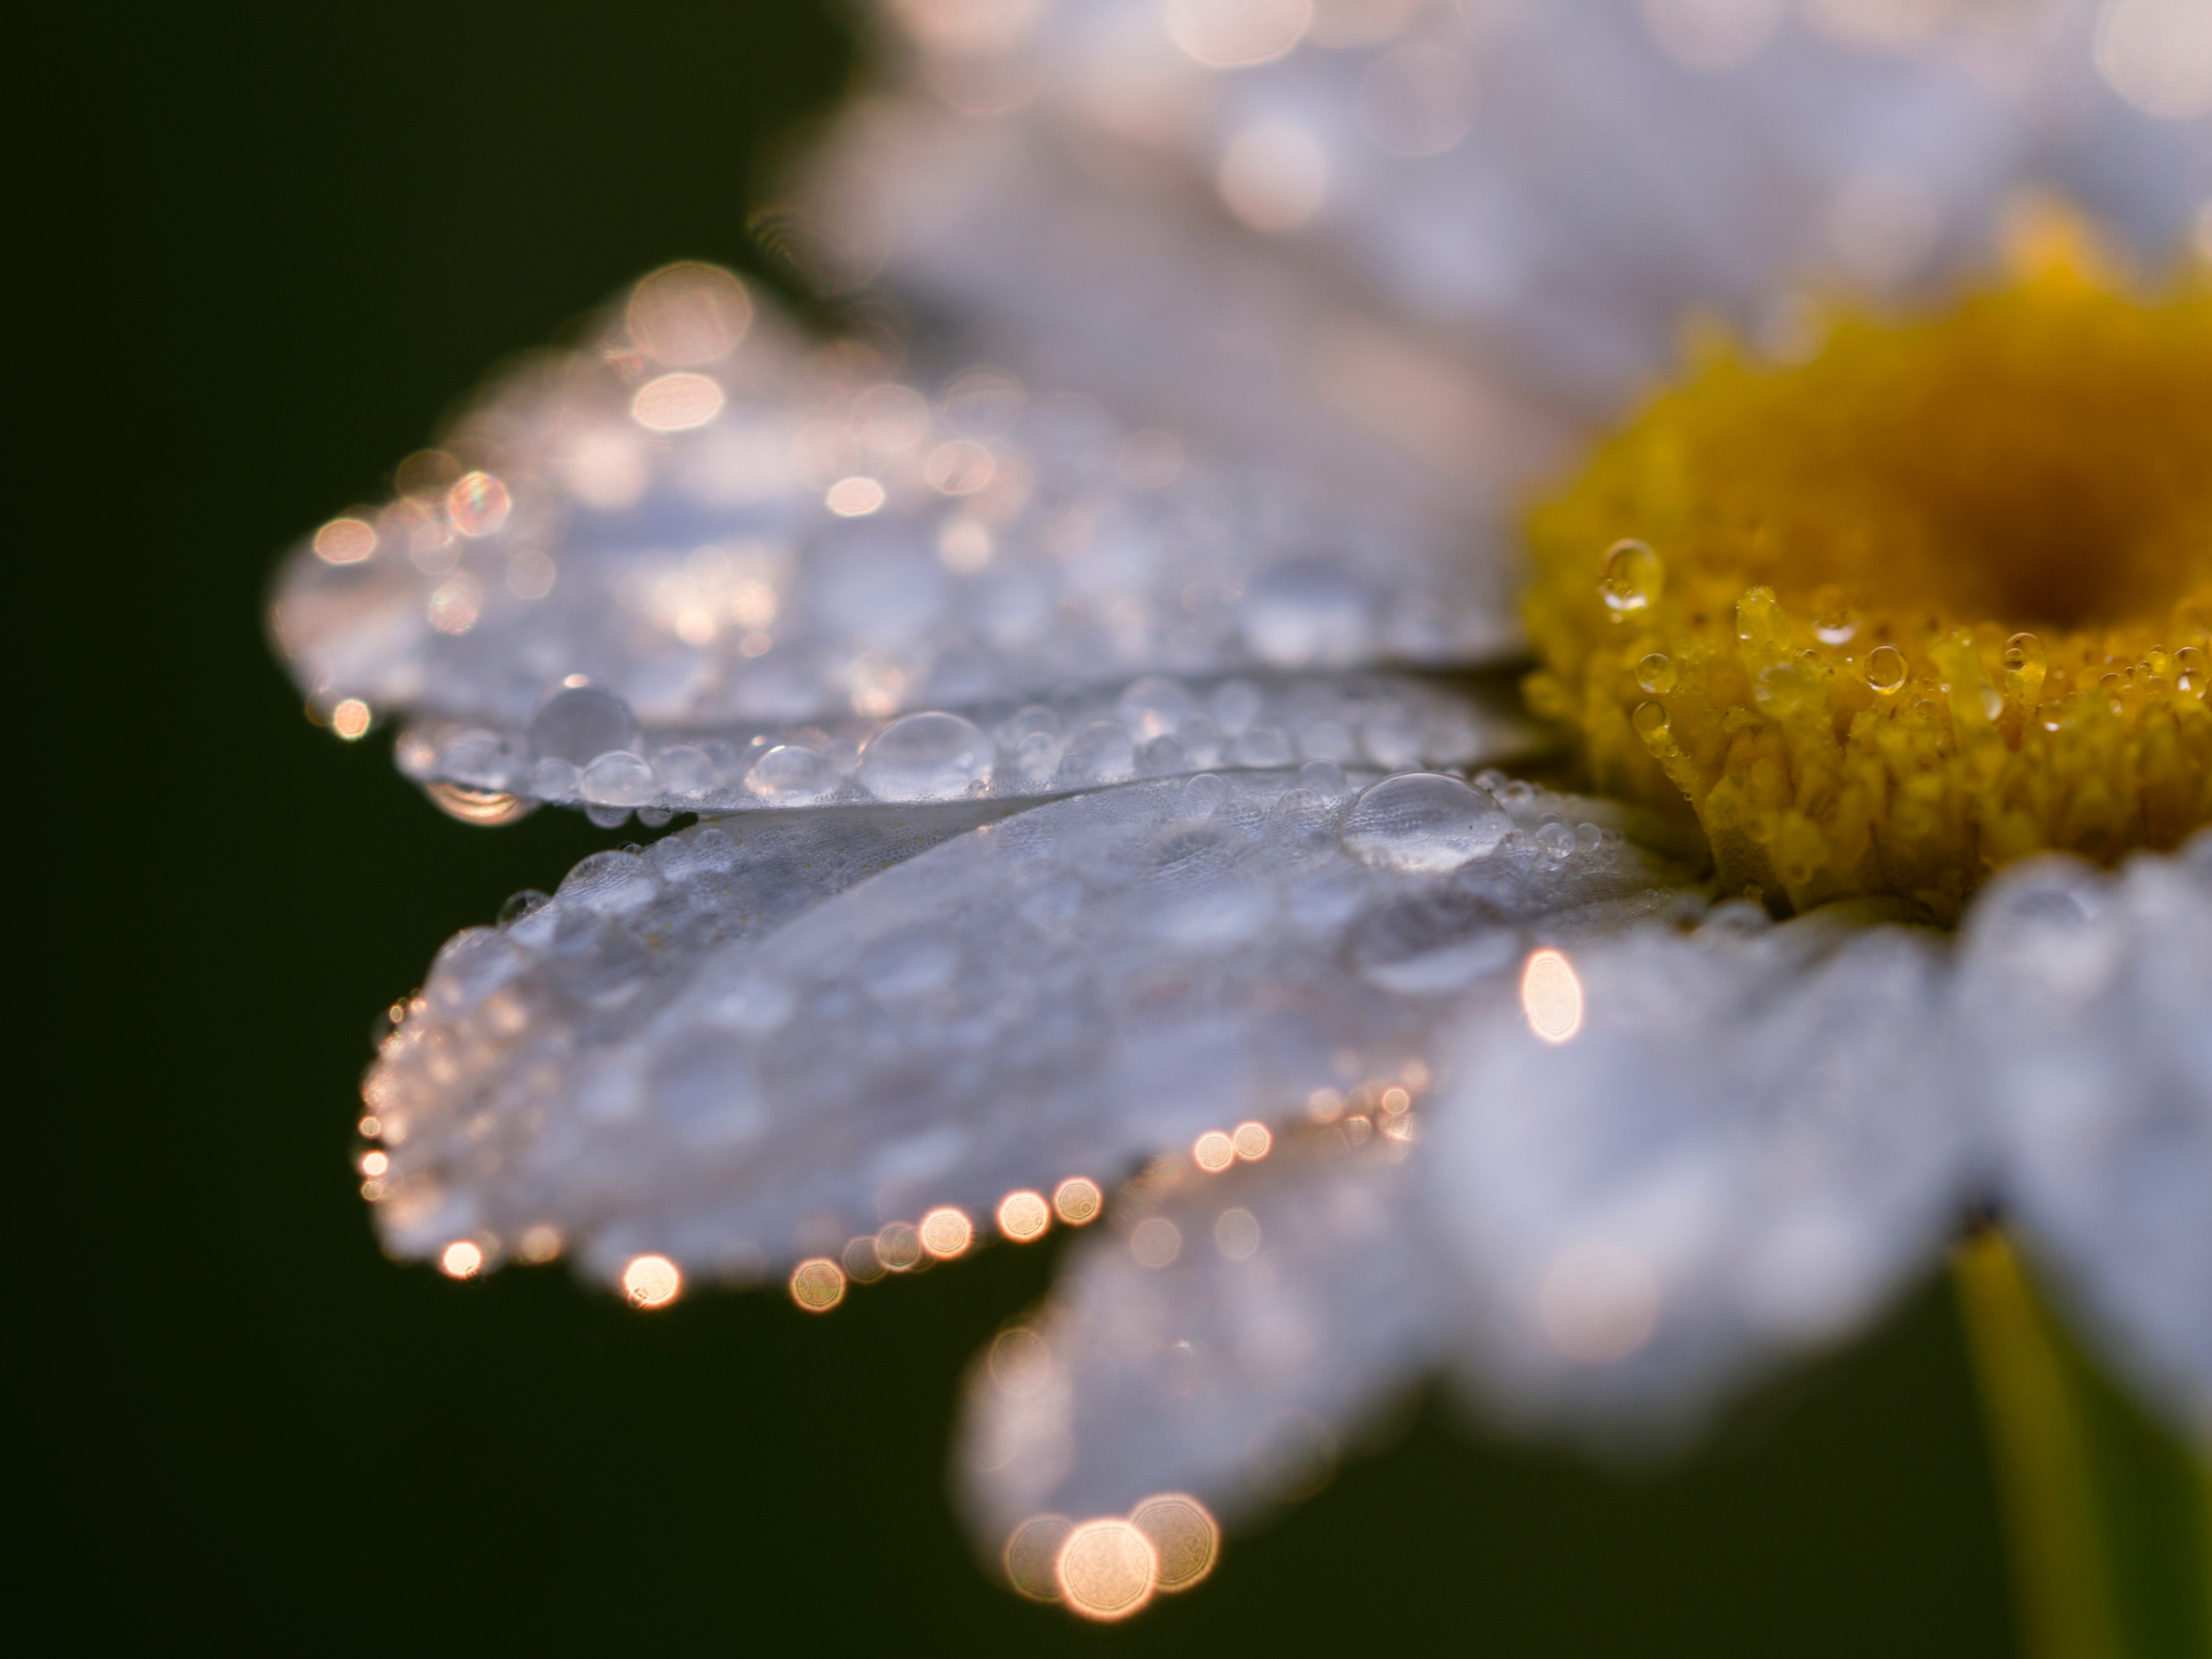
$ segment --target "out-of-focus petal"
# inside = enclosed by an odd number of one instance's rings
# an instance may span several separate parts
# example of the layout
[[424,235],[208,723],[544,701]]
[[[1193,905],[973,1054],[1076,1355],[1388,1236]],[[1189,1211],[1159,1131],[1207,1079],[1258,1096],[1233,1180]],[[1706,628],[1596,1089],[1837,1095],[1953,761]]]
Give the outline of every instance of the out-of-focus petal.
[[[1352,796],[1361,779],[1321,761],[1296,774],[1244,774],[1129,785],[1047,804],[934,847],[773,928],[734,937],[699,897],[664,892],[641,860],[614,855],[579,870],[577,900],[497,935],[461,936],[432,974],[422,1013],[395,1038],[368,1085],[373,1109],[403,1127],[385,1179],[384,1236],[398,1254],[424,1256],[463,1237],[492,1256],[533,1228],[553,1228],[598,1275],[653,1251],[695,1273],[742,1277],[951,1205],[981,1224],[1007,1194],[1080,1176],[1109,1189],[1146,1158],[1213,1132],[1345,1105],[1343,1093],[1424,1061],[1470,988],[1512,972],[1531,928],[1561,937],[1668,905],[1668,868],[1620,836],[1609,808],[1493,779],[1499,796],[1438,774],[1405,775]],[[675,838],[686,848],[746,836],[734,823]],[[770,843],[784,861],[804,856],[804,822]],[[649,987],[657,1008],[627,1012]]]
[[1718,316],[1786,346],[1803,284],[1893,295],[1927,290],[1990,258],[2018,188],[2057,185],[2154,264],[2172,258],[2190,234],[2212,140],[2202,118],[2159,118],[2099,71],[2096,0],[1984,7],[1754,0],[1593,0],[1514,6],[1067,0],[1029,7],[890,6],[910,45],[908,88],[855,115],[823,162],[816,208],[848,263],[986,322],[994,345],[1191,423],[1343,463],[1381,439],[1419,474],[1453,465],[1435,446],[1456,437],[1459,465],[1498,474],[1471,412],[1513,407],[1512,385],[1553,406],[1608,415],[1668,363],[1686,315]]
[[1146,1175],[1106,1235],[1085,1241],[1044,1311],[1007,1328],[972,1370],[957,1468],[979,1540],[994,1553],[1039,1514],[1082,1518],[1124,1513],[1156,1492],[1190,1493],[1225,1522],[1267,1503],[1304,1495],[1327,1477],[1342,1444],[1437,1364],[1457,1337],[1460,1308],[1452,1276],[1439,1265],[1418,1208],[1407,1120],[1351,1146],[1343,1126],[1295,1132],[1262,1165],[1210,1176],[1182,1159]]
[[1999,1205],[2055,1279],[2066,1310],[2112,1362],[2208,1443],[2212,1443],[2212,835],[2201,834],[2178,855],[2138,854],[2115,877],[2069,860],[2017,867],[1996,882],[1969,917],[1961,975],[1960,1021],[1984,1085],[1987,1129],[2001,1149]]
[[1694,1425],[1726,1397],[1790,1356],[1833,1343],[1862,1325],[1909,1275],[1925,1268],[1960,1220],[1972,1171],[1972,1115],[1947,1052],[1945,949],[1934,933],[1824,912],[1779,927],[1741,902],[1721,908],[1694,935],[1649,928],[1529,964],[1520,1005],[1490,1008],[1468,1029],[1422,1160],[1425,1200],[1468,1281],[1474,1310],[1460,1357],[1462,1376],[1487,1407],[1508,1419],[1600,1439],[1660,1438]]
[[[808,347],[710,266],[678,266],[644,278],[596,350],[543,356],[511,374],[434,450],[403,463],[395,501],[333,520],[294,555],[278,582],[274,631],[313,708],[350,717],[416,716],[400,757],[415,776],[458,787],[612,807],[751,804],[763,791],[749,769],[763,746],[807,747],[842,765],[893,716],[930,708],[1001,720],[1073,685],[1091,688],[1103,708],[1058,698],[1060,716],[1110,719],[1127,689],[1152,675],[1332,669],[1480,657],[1510,635],[1452,538],[1387,498],[1338,495],[1297,476],[1289,459],[1218,463],[1198,440],[1130,426],[1087,398],[983,367],[903,383],[881,354],[851,340]],[[652,332],[653,296],[669,283],[701,288],[744,320],[711,361]]]

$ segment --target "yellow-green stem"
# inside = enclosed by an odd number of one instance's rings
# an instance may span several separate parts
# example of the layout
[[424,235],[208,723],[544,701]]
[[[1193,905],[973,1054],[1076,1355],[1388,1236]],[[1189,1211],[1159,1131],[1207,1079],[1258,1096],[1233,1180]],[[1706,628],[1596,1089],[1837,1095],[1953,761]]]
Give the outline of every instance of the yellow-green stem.
[[2023,1650],[2028,1659],[2212,1659],[2212,1468],[2141,1412],[2094,1366],[2046,1310],[2017,1253],[2001,1231],[1985,1229],[1960,1245],[1954,1256],[1954,1274],[1978,1381],[2002,1509]]

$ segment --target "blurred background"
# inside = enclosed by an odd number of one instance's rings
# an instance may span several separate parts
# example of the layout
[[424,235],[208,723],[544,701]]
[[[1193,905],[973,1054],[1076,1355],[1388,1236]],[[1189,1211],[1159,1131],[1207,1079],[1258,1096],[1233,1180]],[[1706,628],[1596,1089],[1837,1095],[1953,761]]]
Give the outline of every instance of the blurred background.
[[626,835],[550,810],[499,832],[447,820],[394,774],[384,739],[349,747],[311,726],[263,640],[264,587],[282,547],[347,503],[380,497],[393,466],[499,357],[556,337],[628,278],[675,257],[708,258],[783,281],[746,228],[785,152],[833,108],[859,69],[853,15],[804,0],[613,5],[346,3],[230,9],[137,26],[116,15],[18,71],[54,108],[22,156],[32,193],[57,227],[23,246],[36,297],[17,311],[17,359],[33,419],[12,589],[31,720],[14,747],[21,816],[64,805],[61,878],[26,863],[30,978],[15,1109],[32,1128],[11,1219],[27,1315],[24,1455],[43,1480],[34,1548],[12,1561],[40,1649],[171,1646],[188,1638],[302,1650],[1315,1652],[1342,1648],[1521,1654],[1995,1655],[2013,1650],[1996,1511],[1955,1309],[1936,1281],[1863,1346],[1747,1407],[1692,1464],[1628,1475],[1485,1439],[1420,1401],[1316,1499],[1231,1540],[1212,1583],[1122,1627],[1088,1628],[993,1586],[952,1522],[944,1472],[960,1370],[1002,1319],[1044,1291],[1051,1252],[996,1251],[811,1319],[774,1294],[702,1295],[644,1318],[546,1267],[460,1285],[379,1255],[349,1159],[373,1017],[416,983],[442,939]]

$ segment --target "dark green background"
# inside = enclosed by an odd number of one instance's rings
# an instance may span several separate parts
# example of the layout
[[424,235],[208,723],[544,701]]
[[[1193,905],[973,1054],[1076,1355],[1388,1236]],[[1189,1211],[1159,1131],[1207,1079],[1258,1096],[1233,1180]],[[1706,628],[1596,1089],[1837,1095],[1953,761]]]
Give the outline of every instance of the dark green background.
[[492,833],[447,822],[394,775],[384,743],[347,747],[307,725],[260,633],[264,585],[279,547],[342,505],[380,493],[386,471],[495,358],[545,339],[630,276],[678,255],[751,262],[744,224],[775,141],[836,99],[851,70],[840,21],[804,5],[436,5],[402,3],[196,14],[145,30],[106,19],[62,53],[18,61],[23,95],[70,87],[28,161],[54,227],[23,246],[40,297],[17,314],[19,377],[41,435],[19,498],[15,628],[41,724],[16,746],[23,901],[55,910],[52,954],[32,954],[15,1111],[60,1135],[16,1170],[21,1442],[35,1477],[34,1543],[9,1561],[40,1646],[155,1648],[210,1638],[246,1650],[1312,1652],[1348,1646],[1506,1654],[1974,1655],[2010,1650],[1996,1525],[1954,1310],[1939,1283],[1856,1352],[1753,1408],[1687,1470],[1632,1480],[1471,1437],[1428,1410],[1305,1506],[1234,1540],[1213,1583],[1117,1630],[1085,1629],[988,1583],[950,1517],[943,1474],[959,1369],[1000,1320],[1046,1288],[1048,1255],[1000,1250],[809,1320],[771,1296],[702,1295],[645,1318],[547,1268],[460,1285],[379,1255],[349,1160],[371,1016],[417,981],[439,941],[613,836],[555,812]]

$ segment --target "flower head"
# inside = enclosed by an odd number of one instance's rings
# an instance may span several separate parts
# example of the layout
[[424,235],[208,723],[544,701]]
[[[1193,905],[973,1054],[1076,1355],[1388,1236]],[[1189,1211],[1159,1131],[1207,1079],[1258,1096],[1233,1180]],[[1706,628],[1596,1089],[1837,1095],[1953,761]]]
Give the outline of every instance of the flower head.
[[[2145,1389],[2198,1428],[2212,1407],[2202,1293],[2212,1273],[2212,1057],[2200,1035],[2207,911],[2202,649],[2203,303],[2150,307],[2052,277],[1910,327],[1852,324],[1811,361],[1775,370],[1716,353],[1536,519],[1534,712],[1569,726],[1594,793],[1570,793],[1558,751],[1492,685],[1409,672],[1509,660],[1516,492],[1662,364],[1691,311],[1723,317],[1770,356],[1803,356],[1808,283],[1900,299],[1994,256],[2027,183],[2058,172],[2119,238],[2162,257],[2187,222],[2185,79],[2142,67],[2128,5],[2002,20],[1852,6],[1549,5],[1524,10],[1178,3],[908,9],[911,76],[855,113],[813,173],[823,281],[874,280],[928,324],[814,343],[723,271],[684,264],[641,281],[592,348],[536,362],[402,471],[396,501],[327,524],[285,573],[275,626],[315,713],[348,736],[400,714],[399,763],[452,813],[494,824],[549,802],[684,830],[607,854],[450,943],[381,1047],[365,1091],[380,1147],[367,1188],[392,1250],[464,1273],[562,1254],[646,1310],[710,1282],[774,1281],[809,1310],[988,1243],[1087,1227],[1060,1292],[978,1359],[962,1459],[970,1511],[1014,1587],[1107,1618],[1205,1577],[1224,1516],[1315,1488],[1345,1437],[1395,1393],[1439,1371],[1504,1419],[1601,1442],[1680,1436],[1752,1376],[1859,1327],[1978,1206],[2006,1209]],[[2080,687],[2100,650],[2141,683]],[[2062,142],[2048,111],[2099,109]]]

